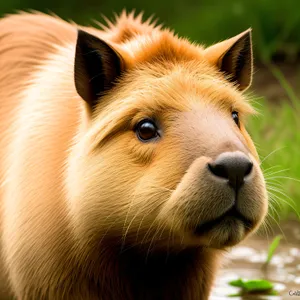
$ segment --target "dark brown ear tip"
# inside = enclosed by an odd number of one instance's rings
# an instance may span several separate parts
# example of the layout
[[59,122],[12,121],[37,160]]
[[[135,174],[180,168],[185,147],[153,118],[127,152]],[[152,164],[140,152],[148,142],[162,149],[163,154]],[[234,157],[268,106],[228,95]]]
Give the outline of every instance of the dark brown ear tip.
[[76,49],[76,51],[80,51],[83,49],[81,49],[84,44],[86,44],[87,37],[87,33],[84,31],[80,29],[78,29],[77,32]]
[[251,44],[252,40],[252,28],[250,28],[241,33],[239,39],[238,38],[237,42],[245,41],[249,41]]
[[98,43],[102,41],[97,38],[97,37],[83,30],[79,29],[77,31],[77,46],[84,45],[90,45],[92,43]]
[[86,31],[79,28],[77,30],[77,36],[80,37],[92,37],[96,38],[95,36],[91,34]]
[[122,68],[122,57],[107,43],[98,37],[83,30],[79,29],[77,31],[77,39],[75,56],[74,73],[75,86],[77,91],[81,98],[87,102],[92,109],[96,106],[99,100],[100,96],[113,87],[117,78],[121,74]]
[[78,28],[77,31],[77,36],[79,36],[85,33],[86,32]]
[[252,42],[252,36],[251,31],[247,31],[238,39],[237,43],[241,43],[241,42],[251,46]]
[[79,29],[77,29],[77,42],[82,39],[82,38],[87,37],[88,33],[83,30]]

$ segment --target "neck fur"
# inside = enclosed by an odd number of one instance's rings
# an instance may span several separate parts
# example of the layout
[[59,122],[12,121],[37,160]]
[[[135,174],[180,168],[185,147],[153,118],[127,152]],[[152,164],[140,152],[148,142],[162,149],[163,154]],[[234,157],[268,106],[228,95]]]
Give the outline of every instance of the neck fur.
[[141,299],[146,300],[156,300],[179,299],[192,300],[199,299],[203,300],[208,299],[209,294],[217,264],[218,258],[220,254],[217,250],[201,248],[191,248],[182,250],[178,252],[157,251],[148,253],[139,249],[132,248],[121,252],[121,247],[104,247],[103,243],[97,254],[86,260],[82,274],[85,279],[89,278],[86,289],[94,292],[93,296],[89,294],[89,299],[95,295],[95,299],[108,300],[137,300]]

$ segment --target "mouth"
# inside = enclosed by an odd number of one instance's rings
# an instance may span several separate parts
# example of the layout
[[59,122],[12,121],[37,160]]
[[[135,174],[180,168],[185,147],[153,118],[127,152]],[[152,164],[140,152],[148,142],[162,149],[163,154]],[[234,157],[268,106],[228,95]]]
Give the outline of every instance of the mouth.
[[224,220],[229,219],[239,221],[243,224],[246,232],[251,230],[252,227],[253,229],[253,222],[245,217],[237,210],[235,206],[233,206],[233,207],[217,218],[210,221],[208,221],[197,226],[194,231],[194,234],[198,236],[208,232],[213,229],[217,226],[221,224]]

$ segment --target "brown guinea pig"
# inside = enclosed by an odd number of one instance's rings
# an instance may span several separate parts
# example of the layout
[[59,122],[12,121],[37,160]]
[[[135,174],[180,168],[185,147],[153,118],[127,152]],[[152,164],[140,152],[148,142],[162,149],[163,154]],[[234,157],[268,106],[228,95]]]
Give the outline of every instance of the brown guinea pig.
[[251,29],[207,48],[178,37],[172,32],[134,15],[123,12],[114,24],[110,23],[101,30],[70,24],[57,18],[38,13],[13,15],[0,19],[0,158],[1,202],[0,211],[2,284],[2,300],[9,297],[4,290],[8,288],[17,299],[43,299],[158,300],[179,299],[190,300],[207,299],[224,250],[240,242],[260,225],[266,215],[268,206],[266,188],[255,147],[244,126],[245,117],[254,112],[243,92],[251,85],[252,71]]

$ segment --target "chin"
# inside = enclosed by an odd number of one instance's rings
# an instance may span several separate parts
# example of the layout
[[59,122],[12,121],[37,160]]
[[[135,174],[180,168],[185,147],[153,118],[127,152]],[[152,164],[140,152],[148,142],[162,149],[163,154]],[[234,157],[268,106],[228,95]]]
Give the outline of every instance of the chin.
[[224,248],[233,246],[239,243],[251,233],[256,227],[255,222],[250,220],[245,217],[234,208],[233,208],[218,218],[211,221],[206,222],[202,224],[198,225],[194,231],[194,235],[201,237],[201,243],[208,247],[213,248]]
[[208,244],[204,245],[210,248],[214,248],[221,249],[234,246],[239,243],[249,234],[249,230],[246,229],[245,226],[241,220],[234,218],[230,218],[228,217],[223,220],[217,225],[210,229],[207,233],[206,240]]

